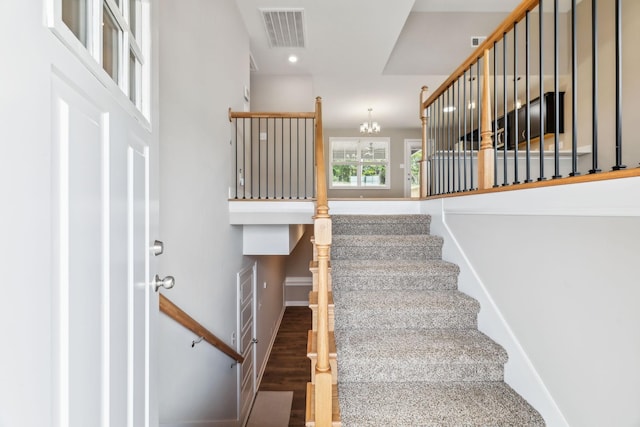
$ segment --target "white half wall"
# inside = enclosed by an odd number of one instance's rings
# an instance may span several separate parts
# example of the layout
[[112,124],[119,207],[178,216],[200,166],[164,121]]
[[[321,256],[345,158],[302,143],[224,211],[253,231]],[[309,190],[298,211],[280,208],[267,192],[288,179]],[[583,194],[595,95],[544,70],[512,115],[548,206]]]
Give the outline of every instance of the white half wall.
[[549,426],[640,426],[640,334],[640,318],[637,262],[640,256],[640,177],[619,180],[443,199],[423,202],[424,212],[433,214],[432,233],[445,236],[444,258],[461,265],[460,289],[480,301],[482,308],[479,317],[479,328],[507,349],[510,359],[505,368],[505,380],[539,410]]

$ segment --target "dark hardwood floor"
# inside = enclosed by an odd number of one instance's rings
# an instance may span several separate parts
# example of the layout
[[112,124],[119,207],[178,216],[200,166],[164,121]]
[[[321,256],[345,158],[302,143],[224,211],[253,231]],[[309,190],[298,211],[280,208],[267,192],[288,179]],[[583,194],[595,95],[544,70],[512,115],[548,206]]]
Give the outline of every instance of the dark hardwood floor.
[[259,390],[264,391],[294,391],[289,427],[303,427],[305,423],[305,403],[306,385],[310,380],[310,360],[306,357],[307,335],[311,327],[312,312],[308,307],[287,307],[286,309],[262,378]]

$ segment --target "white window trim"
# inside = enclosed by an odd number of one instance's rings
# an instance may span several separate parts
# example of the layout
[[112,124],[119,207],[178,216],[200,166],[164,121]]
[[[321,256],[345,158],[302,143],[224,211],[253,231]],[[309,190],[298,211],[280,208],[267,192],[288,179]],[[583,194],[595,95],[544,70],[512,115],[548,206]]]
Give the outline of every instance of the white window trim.
[[[146,0],[141,1],[141,5],[137,9],[138,39],[131,37],[129,25],[123,14],[128,14],[128,0],[122,0],[119,9],[114,0],[88,0],[87,4],[89,19],[87,33],[87,47],[84,46],[62,20],[62,0],[45,0],[45,14],[46,24],[52,32],[113,95],[122,107],[133,116],[137,118],[145,128],[151,129],[151,118],[150,49],[150,8]],[[122,77],[120,82],[116,83],[102,67],[102,22],[103,4],[112,11],[116,24],[123,30],[120,38],[119,61],[120,72]],[[133,51],[140,64],[140,80],[136,83],[137,92],[136,96],[137,105],[133,104],[129,98],[129,72],[128,67],[130,51]],[[114,8],[119,13],[113,13]]]
[[[329,169],[330,173],[329,182],[329,189],[344,190],[387,190],[391,188],[390,169],[391,162],[390,158],[391,154],[391,143],[390,138],[386,137],[331,137],[329,140]],[[354,162],[342,162],[344,161],[334,162],[337,164],[352,164],[357,166],[357,185],[353,186],[333,185],[333,167],[334,163],[333,154],[333,143],[338,141],[355,141],[359,143],[364,142],[382,142],[386,143],[387,156],[385,162],[363,162],[359,160]],[[384,165],[386,169],[385,180],[385,184],[376,186],[372,185],[361,186],[361,174],[363,165]],[[360,148],[358,148],[358,154],[360,153]],[[362,156],[358,155],[359,158]]]

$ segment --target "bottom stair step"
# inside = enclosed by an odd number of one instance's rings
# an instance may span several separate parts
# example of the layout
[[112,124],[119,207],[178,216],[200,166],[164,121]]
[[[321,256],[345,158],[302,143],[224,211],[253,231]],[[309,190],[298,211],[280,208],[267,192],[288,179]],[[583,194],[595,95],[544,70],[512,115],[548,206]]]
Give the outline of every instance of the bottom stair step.
[[405,427],[414,426],[466,426],[505,426],[536,427],[545,425],[544,420],[524,399],[503,382],[478,382],[470,383],[339,383],[341,419],[344,426],[364,427],[383,426]]

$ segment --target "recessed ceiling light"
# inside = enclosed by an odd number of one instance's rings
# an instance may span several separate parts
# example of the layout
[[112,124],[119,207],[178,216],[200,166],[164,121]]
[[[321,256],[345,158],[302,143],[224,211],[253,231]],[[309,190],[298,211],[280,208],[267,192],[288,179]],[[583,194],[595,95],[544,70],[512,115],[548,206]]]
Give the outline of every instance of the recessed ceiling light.
[[452,112],[456,110],[456,107],[454,106],[447,106],[443,108],[443,112],[447,113]]
[[288,61],[291,63],[296,63],[298,61],[298,57],[295,55],[291,55],[288,57]]

